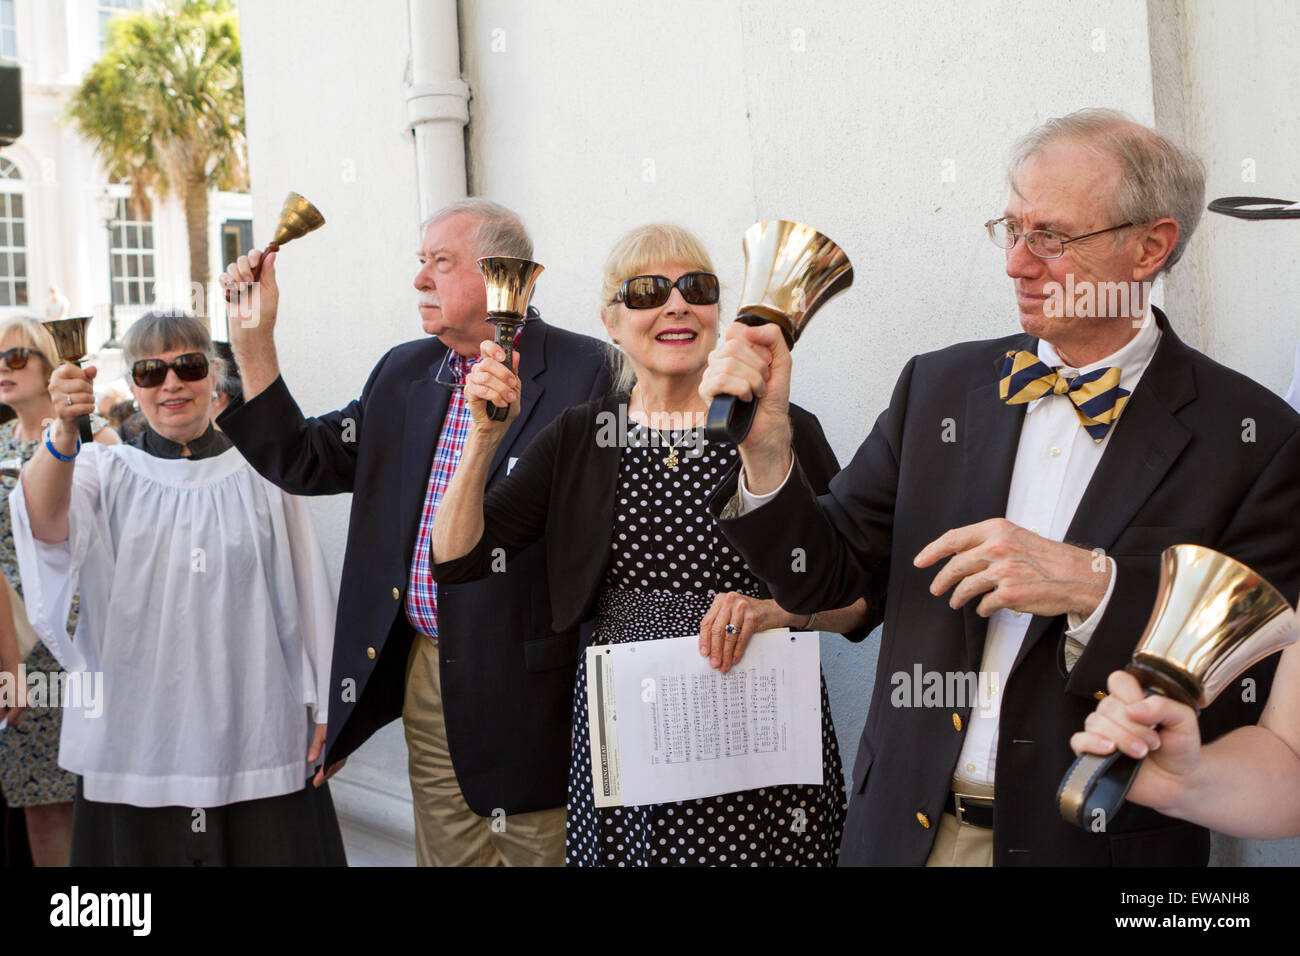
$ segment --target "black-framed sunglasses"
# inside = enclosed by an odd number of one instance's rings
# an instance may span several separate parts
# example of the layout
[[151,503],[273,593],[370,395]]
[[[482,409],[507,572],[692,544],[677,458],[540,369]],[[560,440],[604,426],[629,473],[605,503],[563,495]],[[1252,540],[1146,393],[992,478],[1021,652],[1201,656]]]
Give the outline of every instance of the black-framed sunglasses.
[[670,297],[673,289],[677,288],[686,302],[693,305],[715,305],[719,299],[719,285],[717,275],[707,272],[691,272],[683,275],[674,281],[659,275],[644,275],[632,277],[624,281],[610,304],[622,301],[629,309],[641,309],[656,308],[666,303]]
[[0,359],[3,359],[6,366],[11,370],[15,371],[24,369],[34,351],[25,347],[14,347],[0,352]]
[[165,362],[160,359],[142,359],[132,364],[131,371],[132,379],[137,386],[143,388],[153,388],[164,384],[169,368],[175,371],[179,379],[189,382],[201,380],[208,375],[209,367],[208,357],[199,351],[180,355],[170,362]]

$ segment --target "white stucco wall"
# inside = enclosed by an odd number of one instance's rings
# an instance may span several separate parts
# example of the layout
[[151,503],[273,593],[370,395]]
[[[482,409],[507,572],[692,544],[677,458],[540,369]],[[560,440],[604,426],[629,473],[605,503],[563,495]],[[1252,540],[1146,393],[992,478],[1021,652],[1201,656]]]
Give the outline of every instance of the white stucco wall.
[[[1161,90],[1153,80],[1153,36],[1159,82],[1176,87],[1195,146],[1207,154],[1213,195],[1249,190],[1230,178],[1246,156],[1257,160],[1260,191],[1297,194],[1295,51],[1300,9],[1286,0],[1262,2],[1227,28],[1217,5],[1139,0],[898,4],[865,0],[663,0],[652,5],[634,0],[461,0],[462,63],[472,94],[467,140],[471,192],[502,201],[522,213],[546,267],[534,300],[550,322],[596,335],[599,268],[612,241],[631,225],[673,219],[700,233],[724,281],[724,310],[734,306],[743,268],[739,237],[756,218],[794,218],[813,224],[843,245],[856,265],[856,285],[817,316],[796,350],[795,399],[819,415],[842,463],[864,437],[909,355],[960,340],[1005,334],[1016,327],[1010,282],[980,226],[1006,203],[1003,164],[1012,140],[1040,120],[1091,104],[1117,107],[1155,123]],[[294,188],[318,202],[330,224],[284,253],[279,341],[286,378],[308,413],[337,407],[358,393],[365,374],[386,347],[419,334],[411,286],[417,198],[411,137],[402,128],[402,69],[408,53],[405,0],[375,0],[360,20],[343,0],[246,0],[242,5],[250,145],[258,242],[265,242],[285,189]],[[1174,270],[1168,299],[1203,303],[1213,316],[1185,325],[1217,357],[1282,392],[1297,332],[1286,270],[1296,257],[1246,243],[1254,224],[1207,221],[1185,269]],[[847,770],[866,711],[878,642],[855,646],[824,638],[824,665]],[[341,554],[346,501],[330,501],[317,509],[332,556]],[[382,762],[392,772],[401,742],[390,729]],[[1180,73],[1175,83],[1162,71],[1166,38]],[[1233,333],[1219,313],[1250,318],[1249,333]]]

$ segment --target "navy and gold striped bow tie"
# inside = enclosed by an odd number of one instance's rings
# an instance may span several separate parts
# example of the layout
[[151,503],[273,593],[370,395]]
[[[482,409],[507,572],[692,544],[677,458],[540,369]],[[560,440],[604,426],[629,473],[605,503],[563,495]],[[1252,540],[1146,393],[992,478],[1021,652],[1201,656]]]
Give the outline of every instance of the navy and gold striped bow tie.
[[999,397],[1009,405],[1025,404],[1049,394],[1067,395],[1081,424],[1094,441],[1100,444],[1128,401],[1130,392],[1120,387],[1121,370],[1117,367],[1101,368],[1072,377],[1062,376],[1040,361],[1034,353],[1024,350],[1007,352],[1002,366],[999,388]]

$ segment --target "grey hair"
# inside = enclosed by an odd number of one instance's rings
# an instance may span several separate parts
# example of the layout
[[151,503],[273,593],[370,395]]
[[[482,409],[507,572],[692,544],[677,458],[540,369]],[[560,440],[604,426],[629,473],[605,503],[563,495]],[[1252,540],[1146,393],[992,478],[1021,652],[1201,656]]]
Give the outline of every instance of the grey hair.
[[533,244],[519,216],[507,207],[487,199],[472,197],[451,203],[438,210],[421,224],[420,233],[421,237],[429,227],[455,215],[464,214],[472,215],[479,220],[473,239],[478,256],[507,256],[531,260],[533,256]]
[[1012,189],[1016,191],[1020,172],[1027,161],[1060,140],[1074,140],[1113,157],[1119,164],[1123,175],[1113,198],[1113,213],[1119,222],[1147,223],[1163,218],[1173,218],[1179,226],[1179,239],[1159,271],[1168,271],[1182,256],[1200,220],[1205,204],[1205,167],[1197,156],[1117,109],[1091,108],[1048,120],[1025,135],[1014,145],[1007,175]]
[[128,371],[136,361],[177,349],[202,353],[207,356],[214,380],[218,386],[223,380],[225,366],[217,354],[206,326],[192,315],[181,311],[150,311],[132,322],[122,339],[122,359]]

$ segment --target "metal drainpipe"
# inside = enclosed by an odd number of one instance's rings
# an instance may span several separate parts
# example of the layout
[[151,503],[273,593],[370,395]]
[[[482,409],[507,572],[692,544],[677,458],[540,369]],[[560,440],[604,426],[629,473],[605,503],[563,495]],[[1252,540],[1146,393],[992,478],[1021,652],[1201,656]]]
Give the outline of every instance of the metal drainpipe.
[[408,0],[411,52],[411,81],[406,90],[408,127],[415,136],[420,215],[421,221],[445,204],[465,197],[467,189],[464,129],[468,122],[469,87],[460,77],[459,30],[457,0]]

